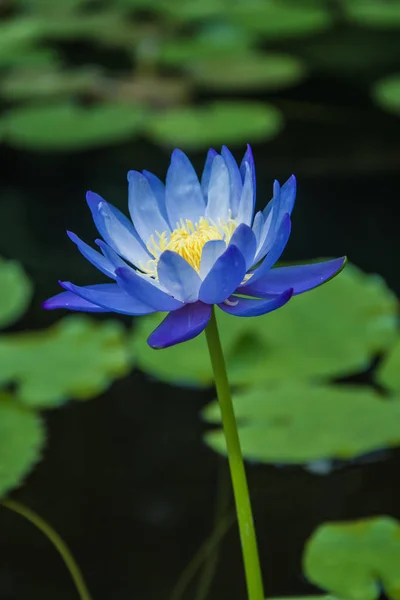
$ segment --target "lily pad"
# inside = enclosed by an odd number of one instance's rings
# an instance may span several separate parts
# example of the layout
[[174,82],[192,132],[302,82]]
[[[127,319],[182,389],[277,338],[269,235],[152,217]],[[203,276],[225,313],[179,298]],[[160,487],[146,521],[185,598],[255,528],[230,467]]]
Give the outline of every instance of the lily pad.
[[37,19],[21,17],[15,19],[4,21],[0,24],[0,66],[7,66],[12,65],[22,59],[25,53],[26,60],[30,62],[29,54],[34,51],[35,45],[40,39],[42,34],[40,24]]
[[64,151],[82,149],[120,142],[129,139],[138,132],[142,125],[144,117],[144,111],[140,106],[112,104],[106,104],[85,108],[68,103],[27,107],[23,106],[12,109],[4,116],[5,139],[10,144],[32,150],[47,150]]
[[45,440],[44,426],[39,415],[35,412],[26,407],[19,405],[12,396],[2,393],[0,397],[0,498],[4,497],[9,491],[19,485],[35,464],[39,461]]
[[147,121],[146,133],[158,143],[188,148],[207,147],[211,145],[225,143],[243,143],[249,139],[256,140],[269,139],[277,135],[283,126],[283,119],[281,113],[274,107],[265,103],[230,101],[220,101],[197,107],[175,108],[155,114]]
[[379,383],[390,391],[395,392],[400,392],[400,338],[398,338],[393,346],[385,356],[383,360],[380,364],[376,372],[376,378]]
[[[283,308],[262,317],[250,318],[237,318],[217,310],[217,317],[228,368],[229,378],[232,384],[249,385],[271,381],[280,381],[289,379],[304,380],[348,375],[366,368],[374,354],[384,350],[393,343],[397,335],[397,299],[380,277],[363,273],[353,265],[348,264],[339,276],[315,290],[294,298]],[[147,337],[162,319],[159,315],[139,318],[133,336],[139,367],[154,376],[169,382],[202,386],[211,385],[213,379],[204,335],[184,344],[160,351],[149,348],[146,343]]]
[[199,61],[189,65],[189,72],[197,83],[210,88],[227,90],[246,89],[256,89],[277,90],[295,85],[303,79],[306,72],[305,65],[297,58],[289,55],[277,54],[252,54],[248,53],[236,58],[232,57],[223,58],[214,56],[208,60]]
[[21,333],[0,337],[0,384],[16,384],[16,398],[26,405],[37,407],[50,407],[58,405],[69,399],[87,399],[103,392],[114,379],[127,374],[131,367],[131,356],[128,350],[123,325],[116,321],[97,322],[83,316],[72,316],[63,319],[50,329],[38,332]]
[[[320,386],[297,382],[288,382],[273,386],[254,387],[233,395],[234,410],[239,423],[239,432],[243,454],[248,459],[269,463],[301,464],[328,459],[348,460],[376,450],[400,445],[400,406],[398,402],[384,401],[370,389],[340,386]],[[205,439],[215,451],[226,454],[225,440],[222,430],[207,432]],[[210,423],[220,423],[220,410],[216,400],[204,410],[204,416]]]
[[10,325],[14,322],[24,313],[28,306],[32,295],[32,286],[30,281],[20,264],[14,261],[7,261],[0,258],[0,328]]
[[307,542],[303,562],[306,576],[315,584],[346,600],[377,600],[381,595],[381,585],[387,597],[396,600],[400,599],[400,524],[392,518],[384,516],[345,523],[327,523],[320,526]]
[[372,97],[383,109],[400,116],[400,73],[396,73],[385,78],[375,83],[372,90]]

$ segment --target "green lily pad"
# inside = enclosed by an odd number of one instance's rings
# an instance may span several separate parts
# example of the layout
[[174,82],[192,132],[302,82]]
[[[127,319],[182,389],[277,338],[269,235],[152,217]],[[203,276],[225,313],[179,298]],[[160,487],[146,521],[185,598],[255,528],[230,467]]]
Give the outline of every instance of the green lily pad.
[[64,0],[61,2],[55,2],[52,0],[16,0],[16,4],[26,10],[33,11],[36,13],[47,15],[51,15],[55,14],[61,16],[71,13],[87,5],[93,4],[93,0]]
[[236,58],[232,57],[223,58],[214,56],[208,60],[198,61],[188,66],[189,72],[196,82],[204,86],[216,89],[230,90],[241,89],[258,89],[277,90],[295,85],[303,79],[306,72],[305,65],[296,57],[278,54],[252,54],[248,53]]
[[380,107],[390,112],[400,116],[400,74],[398,73],[389,76],[375,83],[372,90],[372,97]]
[[363,25],[386,28],[398,28],[400,25],[400,3],[396,0],[392,1],[362,0],[348,0],[342,3],[346,13],[352,20]]
[[346,600],[377,600],[381,595],[381,584],[388,598],[395,600],[400,599],[400,524],[392,518],[383,516],[345,523],[327,523],[320,526],[307,542],[303,559],[305,575],[315,584]]
[[197,107],[174,108],[155,114],[147,121],[146,133],[158,143],[181,146],[186,148],[207,147],[211,145],[225,143],[243,143],[249,139],[256,140],[269,139],[277,135],[283,127],[283,119],[281,113],[271,105],[254,102],[220,101]]
[[128,350],[125,337],[125,331],[121,323],[115,321],[97,322],[83,316],[72,316],[63,319],[47,330],[36,332],[22,333],[0,337],[0,385],[12,383],[16,385],[16,396],[22,403],[36,407],[53,407],[71,398],[82,400],[98,395],[106,389],[115,378],[121,377],[128,373],[131,367],[131,355]]
[[26,67],[15,69],[3,77],[0,86],[0,92],[2,96],[10,100],[35,99],[59,97],[63,97],[79,93],[83,93],[92,91],[99,87],[101,79],[98,69],[89,68],[85,68],[68,71],[45,67],[30,68]]
[[30,281],[20,264],[14,261],[7,261],[0,258],[0,328],[10,325],[14,322],[24,313],[28,306],[32,295],[32,286]]
[[132,105],[107,104],[84,108],[68,103],[27,107],[23,106],[12,109],[4,116],[5,139],[9,144],[32,150],[41,150],[68,151],[88,148],[115,143],[129,139],[136,134],[142,125],[144,117],[144,111],[141,107]]
[[247,2],[232,3],[225,15],[228,19],[244,28],[257,33],[268,39],[296,38],[318,33],[325,30],[331,26],[332,18],[328,10],[320,2],[302,6],[300,2],[289,4],[259,0],[251,0]]
[[4,497],[10,490],[20,485],[35,464],[39,461],[45,440],[45,433],[43,424],[39,415],[28,408],[19,405],[13,397],[1,392],[0,397],[0,498]]
[[[231,384],[250,385],[271,381],[281,381],[289,378],[303,380],[347,375],[365,369],[374,354],[387,348],[397,337],[397,299],[380,277],[364,274],[353,265],[348,265],[335,279],[312,291],[294,298],[283,308],[264,316],[253,318],[236,318],[217,309],[217,316]],[[160,315],[139,318],[133,334],[133,343],[137,353],[139,367],[154,376],[171,383],[205,386],[212,384],[213,378],[204,334],[190,341],[161,351],[150,349],[146,343],[147,337],[162,319]]]
[[385,356],[383,360],[380,364],[376,372],[376,378],[378,382],[392,392],[400,392],[400,338],[397,339],[394,345]]
[[[239,425],[239,432],[244,458],[270,463],[302,464],[327,459],[348,460],[379,449],[400,445],[400,407],[398,402],[384,401],[371,390],[367,388],[313,385],[299,382],[288,382],[272,386],[252,387],[234,395],[233,402]],[[226,454],[225,438],[221,429],[206,433],[205,440],[215,451]],[[220,409],[216,400],[206,408],[203,414],[208,422],[220,423]]]
[[0,66],[7,66],[15,64],[15,62],[22,58],[25,53],[26,60],[30,62],[29,54],[34,51],[35,45],[40,39],[42,33],[40,24],[36,19],[23,17],[0,22]]

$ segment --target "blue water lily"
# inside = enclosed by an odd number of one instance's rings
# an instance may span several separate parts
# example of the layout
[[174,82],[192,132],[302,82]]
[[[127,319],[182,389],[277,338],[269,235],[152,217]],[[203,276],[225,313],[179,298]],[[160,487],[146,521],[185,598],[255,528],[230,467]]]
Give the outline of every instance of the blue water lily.
[[247,317],[265,314],[283,306],[295,295],[315,288],[333,277],[344,267],[345,257],[318,263],[272,268],[280,258],[290,236],[292,211],[296,193],[296,180],[292,175],[282,187],[275,180],[272,199],[264,210],[255,214],[256,184],[254,160],[249,146],[239,167],[229,149],[223,146],[220,155],[214,149],[209,149],[200,183],[190,160],[177,148],[172,154],[165,185],[153,173],[133,171],[128,172],[129,192],[129,210],[132,221],[96,193],[87,192],[87,200],[96,226],[102,238],[95,241],[101,251],[96,251],[73,233],[67,232],[85,258],[114,282],[80,287],[69,282],[59,282],[65,291],[44,302],[45,309],[63,308],[76,311],[97,312],[113,312],[131,315],[144,315],[164,310],[169,314],[149,337],[148,343],[155,348],[164,348],[193,338],[202,332],[209,322],[213,305],[234,316]]

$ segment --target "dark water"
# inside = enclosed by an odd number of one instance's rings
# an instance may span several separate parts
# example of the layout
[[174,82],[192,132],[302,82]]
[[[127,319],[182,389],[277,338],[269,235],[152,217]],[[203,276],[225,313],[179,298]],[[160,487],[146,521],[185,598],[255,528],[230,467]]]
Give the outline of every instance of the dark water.
[[[167,599],[183,568],[212,529],[221,460],[203,444],[199,409],[213,397],[213,392],[183,390],[162,385],[137,372],[117,383],[102,397],[83,403],[76,402],[47,413],[48,441],[45,458],[14,497],[44,515],[67,540],[84,572],[95,600]],[[273,142],[254,145],[258,177],[258,203],[261,208],[269,198],[273,179],[285,180],[293,171],[298,176],[299,192],[293,220],[293,233],[285,255],[286,260],[344,255],[367,272],[382,273],[391,288],[400,293],[398,206],[398,181],[400,122],[372,105],[362,82],[317,75],[295,90],[275,96],[288,118],[287,130]],[[95,234],[83,195],[90,188],[124,209],[126,205],[126,170],[145,168],[163,177],[168,164],[168,151],[139,141],[121,146],[77,154],[35,154],[1,147],[1,189],[0,254],[20,260],[37,286],[30,311],[15,328],[37,329],[55,322],[60,315],[40,310],[42,300],[56,292],[58,278],[85,284],[102,280],[66,238],[65,229],[71,229],[89,241]],[[393,452],[384,460],[340,468],[325,478],[297,469],[280,469],[269,466],[248,466],[267,595],[291,595],[317,592],[301,576],[301,552],[305,540],[320,522],[383,514],[400,518],[400,488],[398,484],[400,452]],[[36,530],[17,516],[0,509],[0,596],[1,600],[70,599],[77,597],[68,575],[56,552]],[[221,544],[219,561],[209,598],[234,600],[245,597],[237,530],[233,524]],[[191,153],[195,165],[200,169],[204,153]],[[196,589],[193,585],[184,598],[191,598]],[[244,148],[233,147],[238,158]]]

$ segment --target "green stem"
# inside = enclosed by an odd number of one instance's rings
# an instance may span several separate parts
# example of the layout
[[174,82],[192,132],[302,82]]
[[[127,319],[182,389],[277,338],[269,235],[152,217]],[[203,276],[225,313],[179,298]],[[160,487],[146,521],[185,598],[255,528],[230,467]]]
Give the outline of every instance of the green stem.
[[261,570],[248,487],[235,416],[233,408],[226,368],[214,310],[206,330],[206,336],[212,364],[226,442],[230,469],[238,520],[248,594],[249,600],[263,600],[264,596]]
[[2,500],[1,505],[22,516],[34,525],[46,536],[59,552],[73,580],[78,593],[81,600],[92,600],[81,572],[73,556],[65,543],[56,531],[36,513],[18,502],[11,500]]

